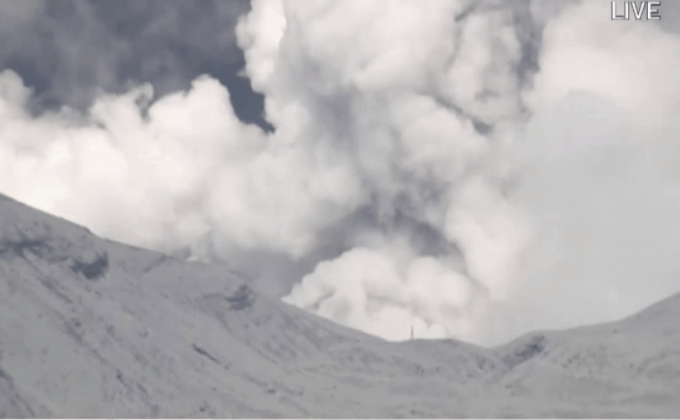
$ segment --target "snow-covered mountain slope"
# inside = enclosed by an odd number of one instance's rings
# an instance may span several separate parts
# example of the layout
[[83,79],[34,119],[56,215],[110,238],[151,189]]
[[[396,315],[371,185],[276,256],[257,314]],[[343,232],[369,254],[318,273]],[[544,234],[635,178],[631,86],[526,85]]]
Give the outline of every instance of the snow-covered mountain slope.
[[506,416],[677,416],[680,412],[680,296],[672,298],[618,323],[566,331],[530,334],[499,348],[486,349],[453,340],[389,343],[334,324],[258,294],[226,267],[185,262],[98,238],[85,229],[30,208],[5,197],[0,197],[0,417],[419,417]]

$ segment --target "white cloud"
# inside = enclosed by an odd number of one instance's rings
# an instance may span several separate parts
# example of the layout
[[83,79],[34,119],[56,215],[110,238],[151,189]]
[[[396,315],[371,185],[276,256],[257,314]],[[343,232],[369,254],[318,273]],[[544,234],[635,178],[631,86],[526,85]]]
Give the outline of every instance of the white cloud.
[[680,266],[673,254],[680,244],[680,232],[675,221],[680,205],[680,177],[676,169],[678,162],[677,121],[680,83],[675,76],[680,70],[679,51],[680,39],[650,22],[609,22],[598,13],[604,3],[593,1],[566,9],[558,19],[551,22],[544,32],[541,71],[537,76],[535,88],[529,96],[535,112],[523,138],[524,167],[517,198],[531,214],[535,233],[522,274],[524,283],[512,300],[529,311],[538,311],[535,319],[513,326],[512,333],[532,327],[562,327],[610,320],[627,315],[680,290]]
[[[256,80],[264,69],[274,69],[263,89],[267,96],[267,110],[275,126],[285,131],[286,138],[295,133],[292,143],[334,150],[361,181],[363,206],[370,206],[377,219],[371,235],[378,238],[366,248],[361,232],[350,232],[344,255],[319,265],[285,300],[345,324],[394,339],[409,337],[408,320],[432,327],[439,334],[473,337],[472,320],[471,302],[504,296],[523,242],[523,228],[498,187],[497,171],[489,166],[506,147],[508,128],[521,116],[520,88],[516,73],[522,55],[511,10],[502,8],[488,9],[458,20],[470,3],[451,1],[420,2],[394,1],[379,5],[363,2],[285,2],[285,34],[278,44],[275,66],[269,61],[247,70]],[[430,255],[406,240],[405,251],[396,254],[384,245],[409,237],[403,219],[429,226],[437,239],[461,250],[468,265],[453,266],[446,261],[454,256]],[[245,19],[238,33],[253,33],[258,23]],[[264,16],[270,4],[254,3],[253,16]]]

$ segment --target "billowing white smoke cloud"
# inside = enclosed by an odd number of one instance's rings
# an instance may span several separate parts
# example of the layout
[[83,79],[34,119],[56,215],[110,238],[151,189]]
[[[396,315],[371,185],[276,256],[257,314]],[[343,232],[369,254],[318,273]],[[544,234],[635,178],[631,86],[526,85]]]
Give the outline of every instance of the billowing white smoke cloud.
[[602,17],[609,2],[590,1],[564,10],[559,19],[550,22],[544,31],[541,70],[535,80],[535,89],[526,97],[535,113],[525,132],[522,149],[525,161],[516,199],[531,213],[536,235],[526,254],[530,256],[522,275],[523,283],[512,300],[533,316],[509,328],[513,333],[533,327],[562,327],[610,320],[625,316],[680,290],[680,263],[675,255],[680,246],[680,226],[676,221],[680,206],[680,145],[678,141],[680,106],[680,37],[649,22],[611,22]]
[[[252,13],[239,27],[254,87],[265,94],[268,115],[276,128],[286,130],[294,120],[304,122],[299,131],[284,134],[297,144],[308,143],[341,160],[361,182],[360,206],[367,206],[373,212],[374,224],[357,232],[351,231],[346,252],[333,261],[320,263],[284,300],[340,322],[393,339],[407,338],[411,324],[417,324],[418,336],[473,336],[474,305],[479,299],[503,298],[509,289],[525,232],[501,193],[505,168],[495,165],[508,142],[509,129],[522,115],[518,69],[522,56],[511,9],[487,8],[471,13],[474,3],[458,1],[432,1],[425,8],[420,1],[398,1],[379,3],[357,1],[254,2]],[[458,247],[465,263],[456,262],[453,248],[430,255],[404,238],[415,223],[430,227],[436,240]],[[340,184],[327,184],[327,188],[340,188]]]
[[[558,10],[521,3],[444,0],[367,2],[363,0],[254,0],[252,10],[236,31],[247,60],[245,72],[266,99],[266,115],[277,131],[268,134],[237,121],[226,89],[208,76],[197,79],[190,90],[154,100],[149,87],[143,85],[121,96],[102,95],[85,116],[69,110],[35,117],[25,111],[30,92],[15,73],[0,73],[0,191],[48,211],[82,223],[104,236],[168,251],[192,246],[194,254],[206,252],[260,276],[273,260],[308,268],[283,300],[330,319],[390,339],[407,339],[413,324],[417,338],[454,336],[479,342],[496,342],[532,327],[549,327],[596,321],[624,313],[674,290],[672,249],[680,232],[660,228],[670,224],[677,195],[657,196],[653,190],[665,182],[674,191],[673,143],[666,140],[678,90],[672,76],[677,70],[679,39],[652,25],[609,23],[607,2],[587,2]],[[532,51],[525,36],[531,23],[547,24],[535,89],[528,82]],[[661,151],[667,172],[658,172],[639,150]],[[620,259],[638,267],[655,266],[645,286]],[[620,129],[591,115],[611,118],[627,127]],[[654,69],[657,80],[637,80]],[[536,113],[523,133],[530,110]],[[571,89],[590,92],[570,97]],[[593,310],[572,310],[583,303]],[[651,245],[658,234],[666,238]]]

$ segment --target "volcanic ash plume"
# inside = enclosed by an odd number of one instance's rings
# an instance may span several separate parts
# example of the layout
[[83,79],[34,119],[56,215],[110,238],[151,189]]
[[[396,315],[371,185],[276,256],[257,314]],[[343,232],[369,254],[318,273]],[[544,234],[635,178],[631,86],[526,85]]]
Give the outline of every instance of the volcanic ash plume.
[[524,223],[503,195],[513,176],[507,153],[513,142],[515,125],[523,120],[521,91],[529,69],[531,49],[521,44],[531,23],[526,10],[499,5],[457,1],[400,1],[380,2],[348,1],[254,1],[252,13],[242,20],[237,33],[248,58],[247,71],[255,87],[265,94],[267,116],[278,130],[270,139],[269,153],[298,156],[300,165],[285,167],[291,184],[305,184],[297,206],[280,207],[279,222],[301,227],[295,239],[307,238],[304,247],[287,246],[292,255],[305,253],[330,237],[343,243],[343,253],[320,263],[283,300],[339,322],[392,339],[407,339],[413,322],[419,337],[474,336],[475,320],[490,299],[503,299],[509,291],[526,237]]

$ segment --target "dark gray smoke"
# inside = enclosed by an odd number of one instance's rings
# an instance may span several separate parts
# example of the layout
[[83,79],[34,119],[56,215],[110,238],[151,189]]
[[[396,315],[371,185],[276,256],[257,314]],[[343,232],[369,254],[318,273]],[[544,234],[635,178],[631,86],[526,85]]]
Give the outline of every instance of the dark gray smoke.
[[85,110],[101,91],[121,94],[136,82],[152,83],[157,96],[188,88],[191,81],[201,74],[209,74],[228,87],[232,95],[236,114],[244,121],[268,126],[262,117],[262,96],[253,93],[248,80],[237,75],[244,64],[242,51],[237,46],[234,28],[239,17],[247,13],[250,7],[248,0],[200,0],[192,1],[170,0],[164,1],[142,0],[0,0],[0,68],[13,70],[20,74],[26,84],[36,90],[29,104],[34,113],[66,105]]

